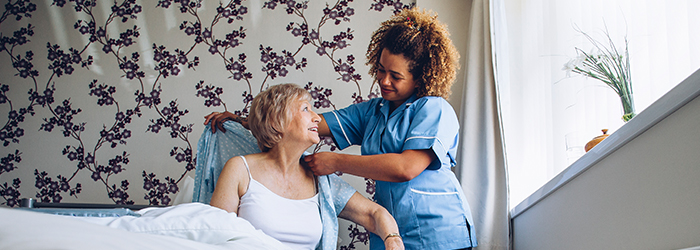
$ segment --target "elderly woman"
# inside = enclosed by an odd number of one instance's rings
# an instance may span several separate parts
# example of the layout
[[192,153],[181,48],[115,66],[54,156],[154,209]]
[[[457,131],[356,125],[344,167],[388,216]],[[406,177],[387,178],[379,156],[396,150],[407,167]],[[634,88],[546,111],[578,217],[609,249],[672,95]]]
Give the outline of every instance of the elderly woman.
[[317,127],[322,118],[311,110],[310,96],[307,91],[293,84],[281,84],[273,86],[256,96],[252,103],[251,112],[248,118],[250,130],[258,142],[261,153],[231,158],[226,164],[219,177],[210,204],[230,212],[234,212],[262,231],[294,249],[335,249],[337,237],[337,217],[354,221],[373,233],[382,237],[386,249],[404,249],[396,222],[386,209],[362,196],[351,186],[335,175],[316,176],[312,171],[302,166],[300,160],[305,150],[320,141]]

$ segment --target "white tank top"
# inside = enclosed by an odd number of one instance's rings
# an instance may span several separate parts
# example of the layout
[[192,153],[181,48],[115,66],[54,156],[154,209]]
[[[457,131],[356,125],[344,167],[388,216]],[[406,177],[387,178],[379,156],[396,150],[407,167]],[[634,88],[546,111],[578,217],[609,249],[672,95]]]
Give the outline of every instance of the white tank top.
[[245,157],[241,156],[249,174],[250,181],[247,192],[240,199],[240,204],[238,208],[238,216],[247,220],[257,229],[261,230],[268,235],[278,240],[293,249],[315,249],[321,238],[322,232],[322,224],[321,220],[318,193],[312,197],[307,199],[299,200],[290,199],[279,196],[260,183],[254,180],[251,174]]

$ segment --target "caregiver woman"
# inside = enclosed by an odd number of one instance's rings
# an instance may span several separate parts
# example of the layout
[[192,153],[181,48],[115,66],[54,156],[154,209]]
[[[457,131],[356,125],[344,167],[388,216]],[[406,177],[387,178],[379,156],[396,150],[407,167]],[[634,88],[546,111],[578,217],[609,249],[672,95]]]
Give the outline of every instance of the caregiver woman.
[[[390,212],[397,221],[406,249],[468,249],[477,245],[470,209],[460,185],[451,169],[455,164],[459,125],[455,112],[447,101],[458,66],[458,54],[451,41],[446,26],[429,13],[415,9],[405,10],[382,23],[380,28],[373,33],[367,53],[370,72],[380,87],[382,97],[323,114],[323,119],[319,125],[319,135],[332,136],[338,148],[343,149],[351,145],[361,145],[362,156],[329,152],[321,152],[304,158],[314,173],[324,175],[339,171],[376,180],[376,201]],[[383,249],[382,239],[373,234],[370,238],[370,249]]]

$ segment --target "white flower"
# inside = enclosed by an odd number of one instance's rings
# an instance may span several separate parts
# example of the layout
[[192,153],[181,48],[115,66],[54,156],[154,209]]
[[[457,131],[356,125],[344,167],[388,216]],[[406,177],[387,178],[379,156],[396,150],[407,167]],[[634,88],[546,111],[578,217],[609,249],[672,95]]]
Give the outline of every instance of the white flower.
[[566,76],[569,77],[572,72],[577,68],[581,68],[585,67],[583,63],[585,59],[586,59],[584,55],[580,55],[570,60],[566,63],[562,69],[562,70],[566,71]]

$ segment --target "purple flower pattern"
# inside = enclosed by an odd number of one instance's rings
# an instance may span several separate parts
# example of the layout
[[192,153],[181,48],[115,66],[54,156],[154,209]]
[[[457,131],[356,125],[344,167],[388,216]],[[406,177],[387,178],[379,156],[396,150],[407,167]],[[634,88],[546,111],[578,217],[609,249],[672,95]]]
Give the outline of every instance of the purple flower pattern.
[[[2,196],[5,201],[0,204],[1,205],[5,205],[11,207],[13,207],[18,204],[20,197],[20,193],[18,189],[20,188],[21,180],[16,177],[11,185],[6,182],[0,185],[0,196]],[[21,159],[19,150],[16,150],[14,154],[10,154],[0,159],[0,174],[12,171],[18,168],[14,165],[21,162]]]
[[[91,0],[53,0],[50,8],[70,8],[81,16],[73,25],[74,35],[85,37],[80,47],[69,47],[50,42],[46,44],[45,61],[27,48],[35,34],[36,27],[30,23],[38,6],[30,0],[10,0],[4,6],[0,22],[21,22],[12,33],[5,27],[0,35],[0,52],[12,67],[15,77],[31,84],[26,97],[8,94],[18,86],[0,81],[0,106],[4,107],[7,119],[0,129],[0,140],[6,149],[21,143],[21,138],[28,133],[60,133],[67,143],[60,151],[65,158],[63,164],[76,164],[70,173],[51,174],[51,169],[34,169],[35,198],[43,202],[61,202],[66,195],[78,198],[84,186],[74,177],[88,175],[95,184],[105,187],[107,197],[117,204],[136,204],[129,192],[129,181],[118,176],[131,169],[127,143],[138,133],[166,133],[175,145],[168,155],[183,169],[177,177],[165,176],[160,180],[153,172],[142,170],[144,199],[151,205],[169,205],[179,190],[178,186],[187,174],[194,170],[196,160],[189,136],[195,125],[182,123],[189,110],[178,103],[177,99],[163,100],[161,96],[166,92],[170,96],[169,79],[182,75],[184,71],[194,71],[200,64],[200,57],[217,58],[232,80],[248,85],[239,99],[245,104],[240,110],[231,110],[235,114],[246,115],[255,92],[263,90],[273,80],[286,77],[293,71],[305,71],[310,61],[299,52],[309,49],[332,66],[339,81],[356,84],[358,90],[350,96],[352,103],[359,103],[379,96],[373,85],[368,95],[362,95],[360,83],[363,79],[354,66],[356,58],[353,54],[342,54],[350,45],[354,38],[353,30],[347,27],[334,34],[326,32],[325,25],[347,25],[360,9],[353,5],[354,0],[338,0],[317,11],[323,14],[314,24],[306,12],[311,11],[307,1],[273,0],[263,3],[263,9],[269,11],[282,10],[296,20],[283,25],[291,38],[298,39],[297,45],[279,49],[259,44],[260,57],[249,60],[245,52],[238,51],[245,42],[248,32],[243,26],[229,27],[243,20],[249,12],[242,0],[221,1],[213,16],[201,16],[202,0],[160,0],[156,3],[121,0],[106,2]],[[119,84],[94,79],[86,84],[87,94],[98,104],[90,108],[113,114],[112,118],[102,124],[98,134],[88,136],[88,131],[96,126],[95,120],[80,120],[83,110],[70,99],[55,100],[56,89],[63,89],[61,78],[91,70],[97,57],[115,61],[123,81],[137,83],[133,101],[118,100],[117,93],[123,91]],[[149,55],[152,66],[147,66],[142,57],[143,50],[135,48],[141,37],[141,28],[134,22],[144,14],[144,8],[167,8],[174,7],[186,20],[179,25],[180,32],[190,39],[191,44],[163,45],[152,43]],[[201,80],[196,83],[193,96],[202,98],[206,107],[227,107],[223,97],[225,88],[216,84],[209,84]],[[308,82],[304,87],[311,93],[315,109],[337,109],[333,102],[334,92],[330,87]],[[23,181],[19,178],[7,180],[0,182],[0,195],[4,201],[0,205],[15,207],[23,196],[19,189]],[[22,165],[22,151],[16,150],[0,158],[0,175],[28,167]],[[369,233],[357,224],[351,224],[348,229],[351,241],[340,249],[355,249],[357,244],[367,244]],[[386,7],[396,12],[414,5],[390,0],[375,0],[367,9],[380,12]],[[38,131],[28,131],[23,122],[30,116],[35,116],[38,110],[50,115],[41,118]],[[104,4],[110,5],[106,17],[97,18],[95,8]],[[337,150],[330,138],[323,138],[320,145],[331,151]],[[367,194],[374,196],[374,181],[365,178]],[[151,123],[146,127],[137,127],[133,121],[147,119]],[[209,53],[196,55],[193,51],[197,47],[203,48]],[[144,67],[157,73],[148,80]],[[252,69],[261,69],[257,77]],[[117,155],[108,150],[121,150]]]
[[168,205],[171,201],[170,194],[176,194],[179,190],[177,183],[178,181],[166,176],[164,183],[157,179],[154,173],[147,174],[146,171],[143,171],[142,175],[144,179],[143,189],[149,192],[144,195],[144,199],[148,200],[150,205]]

